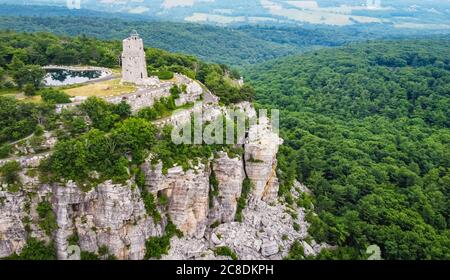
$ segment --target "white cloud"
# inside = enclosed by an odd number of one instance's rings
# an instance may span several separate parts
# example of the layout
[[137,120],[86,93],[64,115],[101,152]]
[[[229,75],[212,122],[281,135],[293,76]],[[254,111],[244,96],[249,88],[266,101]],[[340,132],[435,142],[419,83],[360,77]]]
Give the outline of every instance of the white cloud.
[[191,7],[198,3],[203,2],[215,2],[215,0],[164,0],[164,1],[161,6],[162,8],[166,9],[170,9],[178,7]]
[[139,6],[137,7],[132,8],[127,12],[134,14],[141,14],[149,11],[151,10],[147,7],[143,6]]

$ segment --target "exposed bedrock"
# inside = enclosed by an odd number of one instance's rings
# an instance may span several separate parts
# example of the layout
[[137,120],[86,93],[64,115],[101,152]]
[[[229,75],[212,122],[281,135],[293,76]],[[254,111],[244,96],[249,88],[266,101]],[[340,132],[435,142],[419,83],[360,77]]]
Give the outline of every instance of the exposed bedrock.
[[200,164],[193,169],[185,171],[179,166],[168,169],[167,174],[163,174],[162,162],[153,167],[149,161],[143,166],[143,170],[146,175],[146,183],[149,187],[149,191],[158,196],[165,195],[169,200],[167,208],[167,212],[173,223],[187,236],[201,238],[204,234],[207,225],[208,207],[209,181],[209,177],[210,171],[208,165]]
[[283,140],[279,137],[277,133],[273,132],[269,120],[261,118],[259,124],[250,127],[246,145],[245,146],[245,166],[246,174],[253,184],[253,188],[252,193],[255,198],[270,201],[276,199],[279,185],[276,173],[277,160],[276,158],[279,146],[283,143]]
[[217,159],[213,160],[213,169],[215,177],[217,181],[217,190],[215,194],[213,194],[213,207],[210,212],[210,219],[212,223],[217,222],[226,223],[234,220],[237,208],[237,202],[241,195],[243,182],[245,178],[245,173],[243,165],[243,161],[240,157],[231,158],[224,152],[220,152]]

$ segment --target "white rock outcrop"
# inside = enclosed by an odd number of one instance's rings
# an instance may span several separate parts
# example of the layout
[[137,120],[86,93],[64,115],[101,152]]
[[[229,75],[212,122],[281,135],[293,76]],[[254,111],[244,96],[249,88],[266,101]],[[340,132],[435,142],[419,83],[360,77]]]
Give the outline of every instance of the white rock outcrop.
[[145,240],[151,236],[161,236],[163,231],[161,226],[154,224],[152,218],[147,216],[138,188],[134,187],[130,180],[126,185],[117,184],[107,181],[97,186],[97,188],[87,193],[82,192],[76,184],[69,182],[65,186],[55,185],[53,204],[57,219],[58,229],[55,235],[58,259],[67,259],[68,237],[74,234],[78,235],[81,251],[98,252],[99,247],[105,246],[109,249],[109,253],[120,259],[142,259],[145,254]]
[[12,194],[4,191],[0,191],[0,259],[9,256],[14,253],[19,253],[25,244],[27,235],[25,229],[23,222],[25,215],[24,206],[25,198],[22,193]]
[[210,216],[211,222],[219,222],[223,223],[230,222],[234,220],[237,208],[237,203],[241,195],[243,182],[245,178],[245,172],[243,166],[243,161],[240,157],[233,158],[229,158],[228,154],[224,152],[218,153],[218,158],[213,161],[213,169],[218,184],[217,194],[213,199],[213,203],[214,205],[210,212]]
[[167,208],[167,212],[173,223],[187,236],[201,238],[204,234],[207,224],[208,211],[209,180],[210,171],[208,166],[200,164],[194,169],[183,171],[183,167],[179,166],[168,169],[167,174],[163,174],[162,162],[155,166],[151,165],[150,160],[143,165],[143,170],[146,175],[146,183],[151,193],[155,194],[155,197],[165,195],[169,200]]
[[277,196],[279,184],[276,175],[277,158],[276,158],[279,146],[284,142],[278,135],[278,134],[272,131],[272,127],[267,118],[260,118],[259,123],[250,127],[246,145],[245,146],[245,166],[247,175],[253,184],[253,188],[252,193],[254,197],[268,201],[274,200]]

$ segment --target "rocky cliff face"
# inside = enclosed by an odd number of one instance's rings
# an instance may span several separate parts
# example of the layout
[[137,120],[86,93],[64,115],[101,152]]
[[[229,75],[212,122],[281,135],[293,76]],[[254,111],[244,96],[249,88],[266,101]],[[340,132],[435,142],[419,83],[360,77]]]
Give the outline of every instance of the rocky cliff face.
[[[20,251],[26,243],[27,235],[24,222],[27,216],[30,220],[29,235],[45,240],[53,239],[54,241],[59,259],[67,259],[68,255],[69,237],[77,236],[79,246],[81,250],[96,253],[101,246],[107,247],[110,253],[120,259],[143,259],[145,252],[145,240],[151,236],[158,236],[163,234],[162,226],[154,224],[152,218],[147,217],[138,188],[134,187],[131,181],[126,185],[116,185],[109,181],[98,185],[95,189],[85,193],[73,181],[63,185],[57,184],[52,186],[46,185],[36,185],[27,191],[22,191],[12,194],[5,192],[0,192],[0,197],[3,202],[0,206],[1,215],[0,220],[0,257],[5,257]],[[50,201],[56,218],[57,228],[49,237],[39,228],[39,218],[36,212],[37,204],[45,200]]]
[[26,232],[23,224],[24,212],[24,197],[19,194],[13,194],[3,191],[0,194],[0,258],[9,256],[15,252],[21,250],[25,244],[26,240]]
[[174,167],[168,170],[167,174],[163,174],[162,167],[162,162],[153,167],[149,161],[142,168],[146,176],[146,183],[150,192],[154,194],[156,198],[165,195],[169,200],[167,208],[167,212],[174,224],[186,235],[192,237],[200,237],[204,234],[207,223],[209,186],[209,171],[208,166],[201,164],[192,170],[184,171],[182,167]]
[[[221,224],[214,228],[208,230],[204,237],[200,239],[184,238],[174,238],[171,243],[171,248],[169,254],[163,259],[185,259],[194,260],[223,259],[224,257],[218,256],[214,253],[217,248],[226,246],[236,253],[239,259],[246,260],[276,260],[286,257],[294,241],[304,239],[307,235],[307,231],[308,225],[305,220],[305,212],[303,208],[298,208],[292,209],[280,203],[268,203],[252,195],[249,200],[246,208],[243,213],[244,219],[242,223],[232,221]],[[314,243],[314,248],[308,245],[311,249],[308,253],[314,255],[318,253],[322,247]]]
[[254,197],[267,201],[272,201],[276,199],[278,191],[278,180],[276,176],[276,169],[277,163],[276,156],[278,151],[278,147],[282,144],[283,140],[275,133],[273,131],[267,118],[260,118],[260,123],[250,127],[249,134],[245,148],[245,163],[247,175],[252,182],[254,186],[252,193]]
[[162,234],[162,228],[154,224],[152,218],[147,217],[143,203],[138,189],[129,181],[127,185],[117,185],[108,181],[97,186],[95,190],[85,193],[81,192],[78,186],[70,182],[64,186],[53,186],[53,203],[57,217],[58,229],[55,237],[58,255],[62,259],[67,258],[68,237],[74,234],[79,238],[79,245],[82,251],[97,252],[101,246],[106,246],[110,253],[121,259],[142,259],[145,253],[145,240],[151,236],[157,236]]
[[[146,240],[151,237],[162,237],[169,219],[184,234],[184,238],[172,237],[170,253],[163,258],[172,259],[228,259],[223,256],[217,256],[214,251],[219,247],[228,246],[242,259],[280,259],[286,256],[294,241],[304,239],[307,233],[307,224],[304,220],[304,209],[288,207],[277,201],[278,181],[276,174],[278,148],[282,141],[273,131],[267,119],[262,119],[259,124],[252,125],[242,142],[243,154],[230,156],[225,152],[219,152],[188,170],[176,166],[165,170],[162,163],[152,164],[151,156],[141,167],[145,177],[145,190],[159,200],[165,200],[164,205],[157,205],[163,219],[156,221],[147,213],[141,191],[132,178],[125,184],[115,184],[109,180],[84,193],[76,183],[70,182],[50,185],[41,183],[37,177],[26,175],[39,165],[39,161],[46,158],[48,154],[20,159],[23,170],[21,177],[23,188],[16,193],[6,192],[6,186],[0,187],[0,258],[21,252],[29,236],[42,240],[54,241],[59,259],[67,259],[69,248],[75,242],[81,251],[98,253],[101,248],[107,248],[110,254],[120,259],[143,259],[146,252]],[[40,218],[37,212],[38,204],[44,201],[48,201],[56,218],[56,227],[49,236],[39,225]],[[204,112],[204,120],[209,121],[227,113],[226,109],[216,104],[206,104],[192,107]],[[252,187],[242,214],[243,222],[235,222],[239,199],[242,195],[243,183],[246,178],[250,180]],[[256,117],[256,112],[249,102],[235,105],[249,117]],[[190,114],[173,116],[164,121],[177,125],[190,120]],[[317,247],[303,244],[309,254],[317,254]],[[200,93],[200,88],[192,84],[190,90]]]
[[224,223],[233,221],[235,217],[237,208],[237,203],[242,191],[242,185],[245,178],[245,174],[243,160],[240,158],[230,158],[227,153],[222,152],[218,154],[218,158],[213,161],[213,169],[215,178],[217,182],[217,193],[213,197],[213,206],[210,212],[210,219],[212,223],[217,222]]

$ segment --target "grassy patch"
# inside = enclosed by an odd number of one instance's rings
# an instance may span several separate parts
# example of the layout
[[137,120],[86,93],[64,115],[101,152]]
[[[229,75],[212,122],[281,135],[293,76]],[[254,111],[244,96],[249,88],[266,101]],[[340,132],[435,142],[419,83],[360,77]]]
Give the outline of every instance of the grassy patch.
[[247,201],[248,195],[250,192],[252,188],[252,184],[250,180],[251,179],[246,178],[243,183],[242,192],[240,197],[238,201],[238,205],[236,213],[235,220],[239,222],[242,222],[243,219],[242,212],[245,209]]
[[161,237],[150,237],[146,242],[146,250],[145,259],[153,258],[160,259],[162,255],[166,255],[170,249],[170,239],[175,235],[181,238],[184,234],[179,230],[176,227],[170,220],[165,229],[165,234]]
[[132,93],[136,91],[136,86],[129,84],[121,84],[119,79],[115,79],[113,80],[105,81],[94,83],[72,88],[62,90],[66,93],[71,96],[83,96],[87,97],[96,96],[101,96],[106,97]]
[[222,246],[224,247],[219,247],[215,249],[215,254],[218,256],[226,256],[231,257],[232,260],[238,260],[238,257],[234,251],[230,248],[226,246]]
[[39,217],[39,226],[40,226],[42,230],[44,230],[47,235],[50,236],[58,227],[56,220],[56,216],[53,211],[50,203],[46,201],[44,201],[39,203],[36,210],[37,210]]

